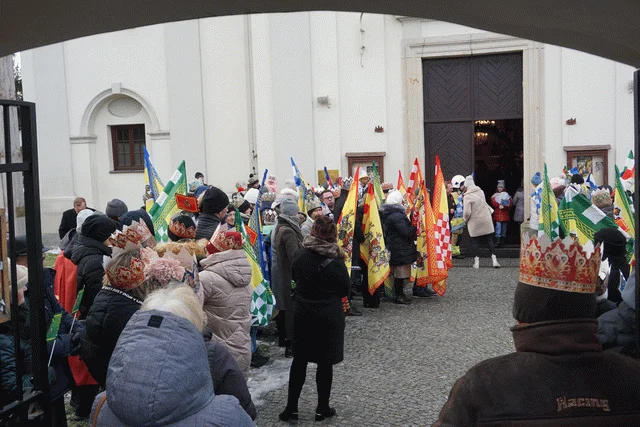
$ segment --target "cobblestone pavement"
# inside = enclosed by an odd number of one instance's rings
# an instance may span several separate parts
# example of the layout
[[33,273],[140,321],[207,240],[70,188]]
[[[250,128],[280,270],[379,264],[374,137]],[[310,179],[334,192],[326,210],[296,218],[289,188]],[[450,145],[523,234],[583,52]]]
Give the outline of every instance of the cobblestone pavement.
[[[473,261],[466,259],[459,262],[450,272],[447,295],[429,300],[415,298],[409,307],[384,302],[379,309],[364,309],[363,317],[348,317],[345,335],[345,361],[335,366],[331,403],[338,415],[319,424],[313,419],[317,395],[315,388],[315,365],[309,365],[306,381],[299,404],[300,419],[296,425],[371,426],[428,426],[435,421],[455,380],[479,361],[513,351],[513,342],[509,329],[514,323],[511,313],[513,295],[517,279],[517,259],[500,260],[504,268],[498,269],[489,268],[490,259],[482,259],[479,271],[469,267]],[[259,412],[257,425],[261,427],[288,425],[278,420],[278,415],[286,405],[289,360],[283,357],[284,351],[266,337],[262,340],[261,349],[272,357],[269,363],[260,369],[252,369],[249,384]]]

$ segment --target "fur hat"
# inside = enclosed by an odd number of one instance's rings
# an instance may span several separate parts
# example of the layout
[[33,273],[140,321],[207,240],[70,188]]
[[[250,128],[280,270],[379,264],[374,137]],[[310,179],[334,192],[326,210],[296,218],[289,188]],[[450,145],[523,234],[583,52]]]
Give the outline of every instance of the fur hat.
[[337,229],[335,224],[331,218],[323,216],[316,219],[313,224],[310,235],[326,241],[332,243],[337,243]]
[[151,259],[144,269],[145,277],[147,281],[155,281],[161,287],[165,287],[169,282],[174,281],[180,282],[184,280],[185,273],[185,269],[178,260],[173,258],[156,257]]
[[194,239],[196,234],[196,225],[194,221],[190,216],[183,214],[178,214],[171,218],[167,232],[168,236],[171,241],[178,241],[182,239]]
[[117,229],[117,223],[107,216],[99,215],[90,215],[84,222],[82,226],[82,235],[96,240],[102,242],[108,239]]
[[464,185],[467,189],[468,188],[475,185],[474,179],[472,175],[470,175],[465,178]]
[[386,204],[397,205],[401,204],[403,200],[403,196],[401,192],[397,190],[393,190],[388,193],[386,200]]
[[540,172],[536,172],[532,177],[530,181],[532,185],[539,185],[542,181],[541,173]]
[[227,207],[229,203],[229,199],[227,195],[220,189],[216,187],[210,187],[204,194],[202,202],[201,212],[205,214],[214,214],[218,213],[222,211]]
[[281,215],[294,216],[299,213],[299,208],[297,202],[294,201],[288,198],[286,198],[281,202],[280,207]]
[[219,252],[223,252],[228,250],[241,249],[243,248],[243,241],[242,234],[236,231],[221,231],[214,234],[211,240],[207,245],[207,252],[210,254],[214,254]]
[[106,215],[111,218],[118,218],[125,214],[128,210],[127,205],[120,199],[115,198],[108,202],[105,211]]

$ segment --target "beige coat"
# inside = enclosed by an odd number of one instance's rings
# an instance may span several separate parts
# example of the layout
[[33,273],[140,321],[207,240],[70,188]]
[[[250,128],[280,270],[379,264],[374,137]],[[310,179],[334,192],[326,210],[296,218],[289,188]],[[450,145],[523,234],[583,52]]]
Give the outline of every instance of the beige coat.
[[494,228],[490,206],[487,204],[484,192],[477,185],[471,185],[467,188],[463,198],[463,215],[470,237],[482,236],[494,233]]
[[204,294],[204,310],[207,316],[207,325],[214,334],[213,339],[225,343],[246,377],[247,377],[251,360],[251,347],[250,334],[251,318],[250,309],[253,290],[250,283],[251,277],[251,267],[243,249],[237,249],[214,254],[199,262],[204,269],[199,275]]

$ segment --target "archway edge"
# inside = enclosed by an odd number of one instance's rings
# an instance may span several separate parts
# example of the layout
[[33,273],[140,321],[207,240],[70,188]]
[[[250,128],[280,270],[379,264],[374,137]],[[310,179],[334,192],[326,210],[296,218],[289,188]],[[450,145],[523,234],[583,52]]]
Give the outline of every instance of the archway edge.
[[90,136],[94,134],[93,125],[96,115],[105,104],[111,100],[120,97],[128,97],[140,103],[147,114],[151,123],[151,133],[156,133],[160,132],[159,120],[152,106],[141,95],[130,89],[121,87],[118,85],[113,85],[111,88],[104,90],[96,95],[88,104],[84,112],[80,126],[80,135]]

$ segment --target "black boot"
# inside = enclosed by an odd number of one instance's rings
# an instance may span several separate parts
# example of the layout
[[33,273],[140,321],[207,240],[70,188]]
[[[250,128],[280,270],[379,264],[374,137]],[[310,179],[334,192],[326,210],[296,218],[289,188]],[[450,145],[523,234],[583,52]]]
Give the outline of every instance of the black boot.
[[404,279],[394,279],[394,296],[393,303],[398,304],[406,305],[411,303],[411,299],[406,298],[403,288],[404,286]]
[[317,408],[316,411],[315,417],[315,421],[322,421],[326,418],[328,418],[332,417],[336,414],[336,410],[333,408],[327,407],[323,409],[321,408]]
[[295,409],[291,409],[287,406],[283,412],[279,414],[279,419],[282,421],[298,420],[298,412],[297,408]]

